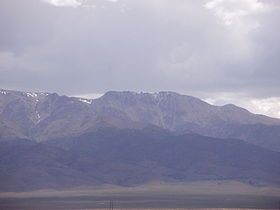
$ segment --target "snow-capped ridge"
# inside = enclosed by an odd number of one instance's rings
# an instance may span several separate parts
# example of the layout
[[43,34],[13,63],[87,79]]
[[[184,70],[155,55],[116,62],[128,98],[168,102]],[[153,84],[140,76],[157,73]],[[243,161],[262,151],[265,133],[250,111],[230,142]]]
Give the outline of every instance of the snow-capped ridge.
[[93,99],[92,101],[92,99],[78,98],[78,101],[88,104],[92,104]]
[[1,94],[7,95],[9,93],[3,90],[1,90],[0,93]]

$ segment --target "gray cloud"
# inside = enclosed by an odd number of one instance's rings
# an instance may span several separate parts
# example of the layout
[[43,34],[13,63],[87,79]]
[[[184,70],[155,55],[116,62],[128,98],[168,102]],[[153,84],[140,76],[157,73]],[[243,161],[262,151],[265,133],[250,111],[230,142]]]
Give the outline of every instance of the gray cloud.
[[[242,95],[253,98],[259,98],[280,97],[279,83],[280,79],[279,62],[280,46],[278,24],[280,17],[280,5],[278,0],[261,1],[257,0],[225,0],[221,1],[211,0],[199,0],[195,1],[185,0],[143,0],[139,1],[121,0],[114,2],[102,0],[80,1],[69,1],[71,6],[55,6],[44,1],[32,0],[2,0],[0,4],[0,25],[1,29],[0,44],[0,87],[24,90],[52,91],[73,95],[77,94],[100,93],[113,89],[118,90],[140,90],[147,91],[172,90],[207,98],[220,93],[227,93],[231,95]],[[67,2],[67,0],[59,1],[51,1],[47,2]],[[90,7],[86,5],[95,5]]]

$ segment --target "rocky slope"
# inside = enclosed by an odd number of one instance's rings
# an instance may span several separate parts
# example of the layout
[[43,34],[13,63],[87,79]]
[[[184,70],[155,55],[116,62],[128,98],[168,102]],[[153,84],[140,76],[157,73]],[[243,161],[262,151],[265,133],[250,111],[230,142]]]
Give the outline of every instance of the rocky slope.
[[0,139],[3,140],[21,138],[26,138],[41,141],[64,137],[68,137],[85,133],[108,127],[141,129],[146,127],[155,126],[179,133],[196,133],[208,136],[224,138],[238,138],[261,146],[280,151],[280,144],[279,140],[280,132],[280,120],[260,115],[253,114],[242,108],[233,105],[217,106],[213,106],[206,103],[197,98],[178,94],[173,92],[145,93],[138,93],[127,91],[123,92],[109,91],[101,97],[93,100],[64,96],[60,96],[54,93],[34,93],[14,91],[0,90]]

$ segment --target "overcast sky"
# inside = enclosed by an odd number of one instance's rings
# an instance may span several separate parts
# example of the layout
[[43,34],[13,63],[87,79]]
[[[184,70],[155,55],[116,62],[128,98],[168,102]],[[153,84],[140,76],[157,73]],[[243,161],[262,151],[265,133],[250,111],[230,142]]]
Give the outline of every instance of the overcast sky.
[[255,113],[261,113],[280,118],[280,0],[274,0],[0,0],[0,88],[30,91],[40,91],[55,92],[68,95],[87,95],[101,93],[111,90],[126,90],[151,92],[165,90],[174,91],[199,97],[211,103],[220,105],[228,103],[234,103],[244,107]]

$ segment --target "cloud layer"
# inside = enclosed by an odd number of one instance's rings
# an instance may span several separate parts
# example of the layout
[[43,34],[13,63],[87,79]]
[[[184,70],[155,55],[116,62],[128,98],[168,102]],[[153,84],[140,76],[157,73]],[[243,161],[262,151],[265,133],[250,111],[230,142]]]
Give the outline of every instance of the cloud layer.
[[78,7],[82,5],[82,2],[77,0],[42,0],[45,2],[50,4],[54,6],[63,7],[72,7],[74,8]]
[[199,0],[195,1],[187,0],[137,0],[133,1],[127,0],[21,0],[2,0],[0,4],[0,25],[1,29],[0,44],[0,88],[46,91],[56,91],[63,94],[78,95],[93,93],[102,93],[108,90],[125,90],[148,91],[171,90],[193,95],[204,98],[214,98],[218,99],[221,95],[233,97],[241,101],[247,99],[260,101],[273,99],[275,107],[279,106],[275,101],[280,95],[279,80],[280,82],[279,59],[280,49],[278,23],[280,16],[280,4],[278,0]]

